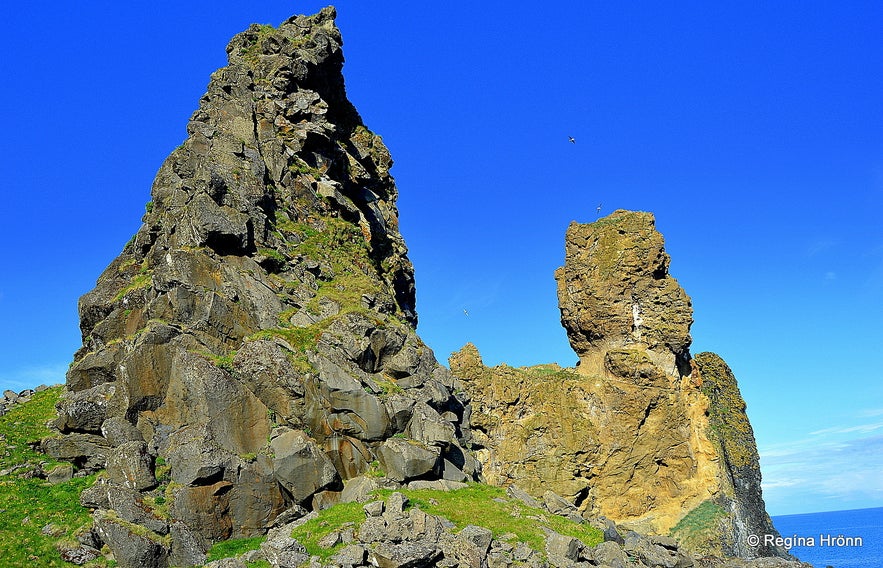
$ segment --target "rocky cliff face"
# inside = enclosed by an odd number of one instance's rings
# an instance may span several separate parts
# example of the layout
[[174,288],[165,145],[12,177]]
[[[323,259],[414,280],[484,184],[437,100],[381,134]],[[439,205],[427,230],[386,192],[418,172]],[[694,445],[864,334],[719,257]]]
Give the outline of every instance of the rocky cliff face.
[[476,478],[479,466],[462,447],[469,443],[469,400],[455,393],[456,381],[415,333],[414,283],[411,263],[397,226],[396,187],[388,172],[393,162],[380,137],[366,128],[344,92],[340,33],[334,24],[334,10],[328,7],[313,17],[297,16],[276,28],[255,25],[233,38],[227,48],[229,65],[215,72],[187,127],[188,139],[168,157],[156,176],[143,226],[79,303],[83,343],[67,375],[67,391],[56,426],[61,435],[44,441],[44,450],[87,471],[106,467],[106,477],[82,499],[95,509],[95,534],[113,549],[121,565],[200,565],[210,542],[264,533],[281,515],[334,503],[345,480],[371,472],[396,482],[442,478],[459,481]]
[[548,489],[568,497],[587,511],[647,532],[676,535],[696,552],[749,557],[779,554],[783,551],[746,546],[747,534],[774,534],[760,493],[760,475],[754,439],[733,374],[714,354],[690,355],[691,300],[668,272],[669,259],[650,213],[619,211],[588,226],[574,223],[567,230],[565,266],[556,272],[562,323],[581,362],[573,371],[552,366],[523,369],[484,367],[476,349],[470,344],[450,359],[451,369],[463,379],[474,399],[474,443],[489,483],[517,484],[539,496]]

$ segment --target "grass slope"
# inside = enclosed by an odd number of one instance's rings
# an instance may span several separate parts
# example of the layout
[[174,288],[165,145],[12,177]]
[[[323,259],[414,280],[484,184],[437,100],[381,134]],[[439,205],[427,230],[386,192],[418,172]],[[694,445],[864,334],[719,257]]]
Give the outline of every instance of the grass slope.
[[[24,468],[0,477],[0,543],[0,562],[3,566],[54,567],[72,567],[61,559],[55,544],[62,539],[72,541],[76,530],[90,522],[89,510],[79,504],[79,494],[94,482],[94,476],[74,479],[54,486],[39,478],[24,479],[18,476],[28,468]],[[8,413],[0,418],[0,470],[8,470],[18,465],[41,467],[45,472],[60,464],[31,447],[51,433],[45,424],[56,416],[55,405],[62,391],[60,385],[34,394],[30,401],[12,407]],[[94,568],[107,565],[103,559],[85,565]]]
[[[579,539],[589,546],[595,546],[604,540],[602,532],[587,524],[579,524],[567,519],[524,504],[507,496],[504,489],[482,484],[471,484],[467,487],[453,491],[431,490],[427,489],[415,490],[404,489],[399,491],[409,498],[409,507],[418,507],[426,513],[446,518],[455,524],[457,531],[470,524],[488,528],[496,538],[511,538],[514,534],[516,540],[525,542],[535,550],[544,554],[545,546],[545,528]],[[319,512],[318,517],[295,529],[292,536],[304,545],[309,555],[316,555],[325,560],[336,552],[342,545],[329,549],[318,547],[318,541],[342,525],[351,524],[357,528],[366,517],[360,503],[344,503]],[[381,499],[391,495],[392,490],[381,490],[376,493]]]

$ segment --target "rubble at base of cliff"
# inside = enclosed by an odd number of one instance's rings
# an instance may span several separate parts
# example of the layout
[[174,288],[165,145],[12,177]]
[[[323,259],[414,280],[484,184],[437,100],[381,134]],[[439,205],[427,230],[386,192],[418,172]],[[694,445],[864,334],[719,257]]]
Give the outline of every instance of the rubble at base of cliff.
[[[342,526],[330,532],[319,542],[319,546],[338,549],[324,563],[318,555],[310,556],[302,544],[289,535],[299,527],[317,516],[315,512],[272,530],[260,548],[235,557],[208,562],[204,568],[247,568],[249,562],[265,560],[274,568],[355,568],[359,567],[400,568],[436,567],[441,568],[507,568],[511,567],[556,568],[600,567],[625,568],[812,568],[808,564],[780,558],[735,559],[695,558],[680,548],[674,538],[642,535],[616,526],[607,519],[584,520],[573,507],[568,511],[554,510],[513,487],[508,493],[513,499],[525,498],[533,505],[540,504],[549,515],[565,513],[572,519],[591,524],[604,532],[604,541],[594,546],[588,546],[576,538],[547,530],[542,551],[535,550],[512,533],[495,536],[488,528],[472,525],[458,528],[446,518],[425,513],[418,506],[411,507],[403,493],[394,492],[384,500],[367,501],[363,507],[365,519],[359,527]],[[562,498],[555,496],[550,502],[566,503]]]

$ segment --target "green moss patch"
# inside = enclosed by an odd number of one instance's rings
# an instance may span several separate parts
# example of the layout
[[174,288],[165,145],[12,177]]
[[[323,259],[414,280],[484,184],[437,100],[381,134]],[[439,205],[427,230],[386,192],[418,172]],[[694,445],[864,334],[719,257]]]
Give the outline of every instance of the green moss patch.
[[726,511],[719,505],[710,500],[706,500],[685,515],[670,531],[670,536],[674,537],[684,546],[691,549],[698,549],[718,539],[720,533],[718,524],[727,516]]

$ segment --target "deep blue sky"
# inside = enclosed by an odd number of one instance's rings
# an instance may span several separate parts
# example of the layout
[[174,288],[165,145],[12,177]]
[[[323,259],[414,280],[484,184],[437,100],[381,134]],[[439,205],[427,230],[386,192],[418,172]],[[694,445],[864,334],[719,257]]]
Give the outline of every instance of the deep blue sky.
[[[441,361],[469,340],[477,344],[487,364],[575,363],[558,316],[553,270],[563,262],[563,234],[570,220],[589,222],[619,207],[653,211],[673,259],[671,270],[695,301],[694,352],[714,350],[727,360],[740,382],[760,447],[768,507],[775,514],[883,505],[883,106],[883,43],[878,32],[883,13],[880,2],[677,3],[545,2],[434,3],[345,1],[337,4],[344,37],[348,94],[371,129],[383,136],[396,162],[401,224],[416,270],[421,334]],[[138,228],[153,177],[163,158],[185,138],[185,126],[214,69],[225,65],[225,44],[251,22],[277,24],[294,13],[313,13],[320,2],[196,2],[12,3],[0,23],[0,108],[4,120],[0,156],[0,389],[60,382],[79,341],[76,302]]]

